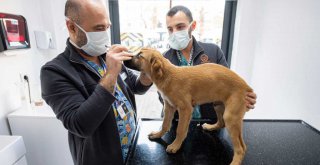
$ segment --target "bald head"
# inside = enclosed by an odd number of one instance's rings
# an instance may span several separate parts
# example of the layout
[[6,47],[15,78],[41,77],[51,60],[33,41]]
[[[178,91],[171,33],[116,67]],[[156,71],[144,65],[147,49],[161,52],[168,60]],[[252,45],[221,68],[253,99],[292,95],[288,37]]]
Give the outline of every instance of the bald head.
[[100,0],[67,0],[65,6],[65,16],[72,20],[73,21],[79,24],[81,24],[81,18],[83,18],[84,12],[87,12],[86,8],[92,8],[96,9],[98,8],[102,9],[103,12],[106,12],[106,6],[104,1]]
[[72,20],[73,21],[77,22],[75,23],[80,23],[79,21],[79,17],[78,17],[81,5],[75,0],[67,0],[66,4],[65,5],[65,16]]

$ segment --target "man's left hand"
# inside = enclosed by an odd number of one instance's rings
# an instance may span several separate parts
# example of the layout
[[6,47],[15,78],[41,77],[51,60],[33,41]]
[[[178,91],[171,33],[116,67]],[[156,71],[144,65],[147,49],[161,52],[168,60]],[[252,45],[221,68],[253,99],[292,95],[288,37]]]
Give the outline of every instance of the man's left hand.
[[252,92],[248,92],[246,95],[246,99],[245,97],[246,101],[246,105],[248,109],[253,109],[256,107],[254,106],[256,103],[257,96],[256,93]]

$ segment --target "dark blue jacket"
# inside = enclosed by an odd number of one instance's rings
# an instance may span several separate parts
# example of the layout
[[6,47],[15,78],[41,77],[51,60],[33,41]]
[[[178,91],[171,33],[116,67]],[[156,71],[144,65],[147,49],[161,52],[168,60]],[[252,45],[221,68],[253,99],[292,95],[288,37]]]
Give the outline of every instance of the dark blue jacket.
[[[225,57],[221,49],[216,45],[211,43],[207,43],[197,42],[195,38],[193,36],[193,48],[194,50],[192,59],[193,61],[193,65],[199,65],[203,63],[214,63],[222,65],[228,67]],[[200,112],[203,120],[204,119],[210,119],[214,121],[216,121],[216,116],[215,112],[213,108],[213,104],[212,103],[210,104],[204,104],[200,106]],[[175,65],[179,65],[179,61],[177,55],[177,51],[173,49],[170,49],[164,53],[164,57],[168,59],[169,61]]]
[[[73,158],[74,164],[79,165],[105,165],[110,164],[114,165],[123,164],[121,147],[118,130],[114,113],[112,109],[112,104],[115,100],[115,97],[99,84],[100,76],[90,67],[85,63],[72,45],[67,40],[67,46],[64,52],[59,55],[54,59],[43,66],[41,70],[41,78],[42,96],[48,105],[50,105],[59,120],[61,120],[64,126],[68,131],[68,137],[70,150]],[[136,109],[134,94],[142,94],[150,88],[142,85],[135,74],[123,67],[122,74],[126,74],[127,76],[124,82],[119,75],[117,81],[125,95],[131,103]]]

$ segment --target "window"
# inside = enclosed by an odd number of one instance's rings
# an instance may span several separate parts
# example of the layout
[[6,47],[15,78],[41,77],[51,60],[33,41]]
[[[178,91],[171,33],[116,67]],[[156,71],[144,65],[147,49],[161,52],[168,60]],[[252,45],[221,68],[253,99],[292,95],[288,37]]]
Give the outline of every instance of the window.
[[170,3],[172,6],[183,5],[189,8],[193,15],[194,20],[197,21],[197,27],[193,34],[198,41],[214,43],[221,46],[223,22],[225,4],[225,0],[174,0],[173,1],[167,0],[119,0],[120,37],[121,43],[129,47],[133,52],[143,46],[150,46],[156,48],[160,51],[163,52],[169,48],[167,43],[168,35],[165,20],[167,11],[170,9]]

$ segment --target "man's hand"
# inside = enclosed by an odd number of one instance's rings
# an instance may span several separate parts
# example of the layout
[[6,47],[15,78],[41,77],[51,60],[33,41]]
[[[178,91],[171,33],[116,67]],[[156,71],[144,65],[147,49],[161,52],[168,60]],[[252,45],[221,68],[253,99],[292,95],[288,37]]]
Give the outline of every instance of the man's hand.
[[133,54],[126,52],[128,51],[126,47],[119,45],[113,45],[109,50],[106,55],[106,59],[107,71],[104,77],[101,79],[100,84],[107,90],[111,93],[115,92],[114,91],[114,87],[116,83],[118,74],[120,73],[122,66],[122,61],[126,60],[130,60],[132,58]]
[[146,86],[150,86],[152,83],[152,82],[151,78],[146,75],[146,73],[142,72],[141,71],[139,79],[142,85]]
[[248,92],[246,95],[246,99],[245,97],[246,101],[247,104],[246,105],[248,109],[253,109],[256,107],[254,106],[256,103],[257,96],[256,93],[252,92]]
[[122,66],[122,61],[126,60],[130,60],[131,59],[133,55],[132,53],[128,53],[128,49],[126,47],[119,45],[113,45],[109,50],[106,55],[106,59],[107,71],[108,74],[112,74],[118,76],[119,72],[120,73]]

